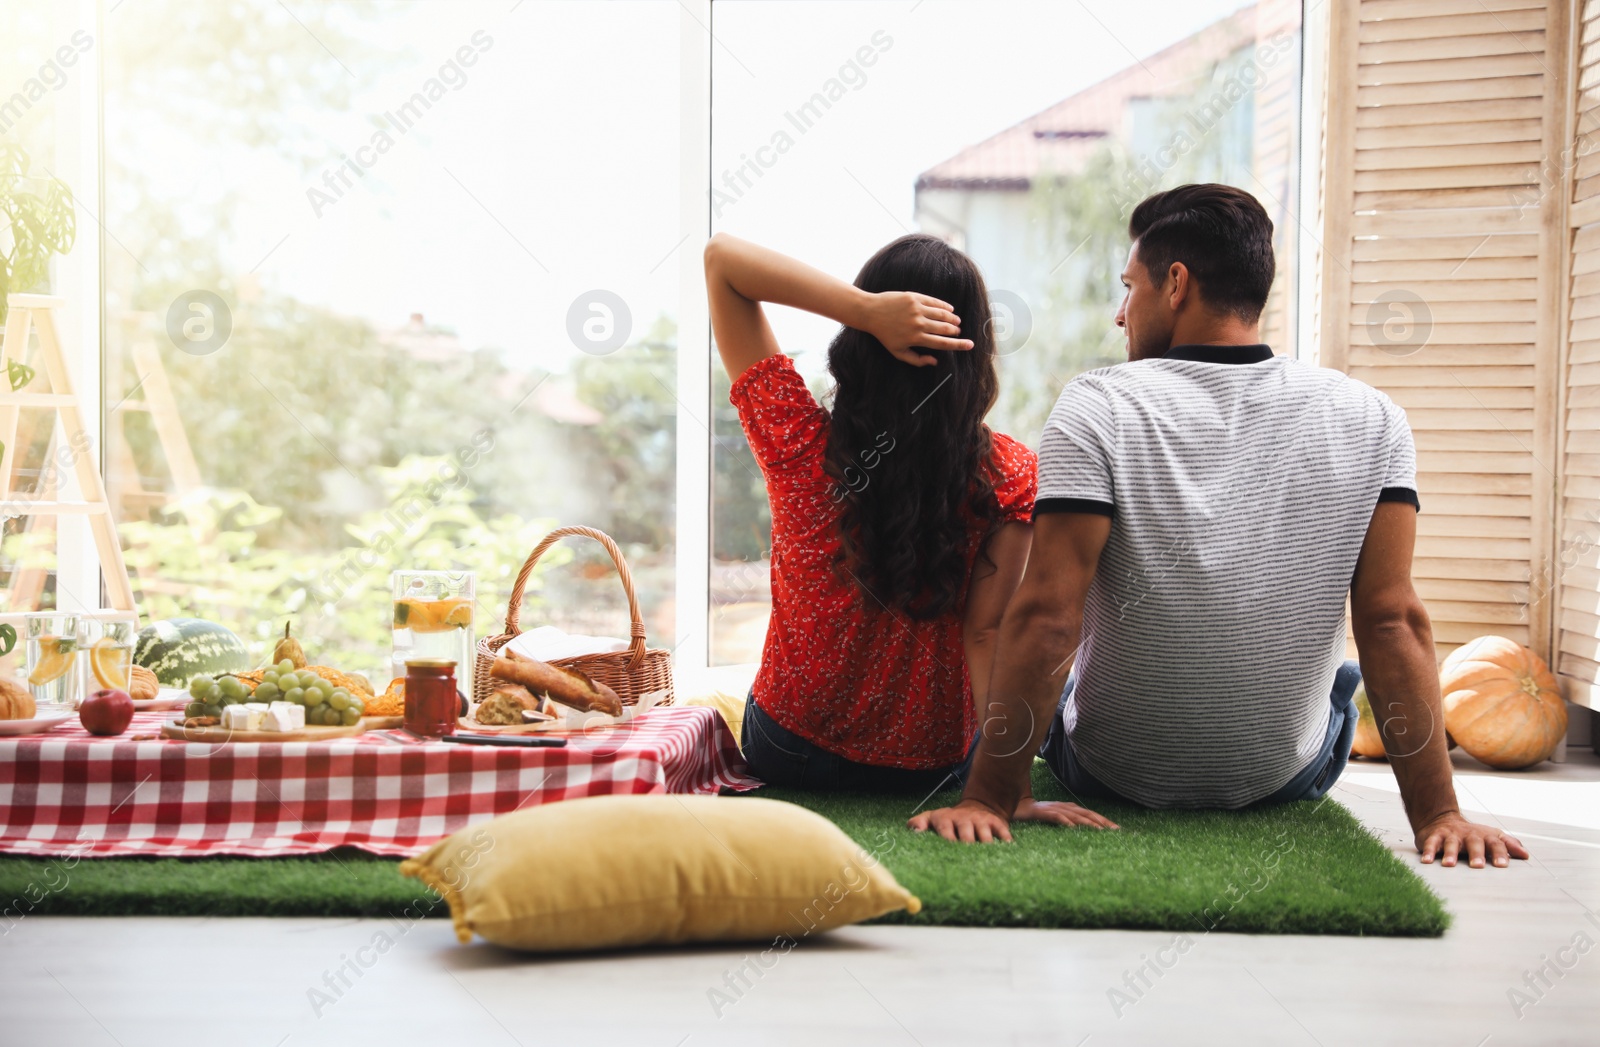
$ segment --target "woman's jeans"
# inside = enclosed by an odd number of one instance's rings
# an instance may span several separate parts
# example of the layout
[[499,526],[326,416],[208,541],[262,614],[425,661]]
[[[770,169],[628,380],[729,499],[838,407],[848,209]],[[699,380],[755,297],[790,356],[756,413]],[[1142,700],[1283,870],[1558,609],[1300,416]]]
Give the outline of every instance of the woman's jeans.
[[818,792],[931,793],[947,781],[952,788],[959,786],[960,780],[951,774],[965,765],[965,761],[946,768],[912,770],[859,763],[829,751],[783,728],[755,703],[752,696],[747,698],[741,736],[741,747],[752,774],[770,785]]

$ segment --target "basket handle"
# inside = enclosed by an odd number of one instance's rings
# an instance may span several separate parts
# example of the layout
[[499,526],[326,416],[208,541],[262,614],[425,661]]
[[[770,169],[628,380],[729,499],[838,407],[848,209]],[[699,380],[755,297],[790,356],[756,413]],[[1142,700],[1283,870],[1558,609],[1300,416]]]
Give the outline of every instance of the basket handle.
[[629,670],[637,669],[642,662],[646,653],[645,629],[630,571],[620,550],[613,539],[600,530],[585,526],[568,526],[555,529],[545,536],[528,556],[516,578],[508,607],[505,633],[512,636],[520,633],[519,618],[525,585],[535,566],[546,551],[563,538],[573,536],[587,537],[597,541],[606,549],[616,567],[628,600],[631,630]]

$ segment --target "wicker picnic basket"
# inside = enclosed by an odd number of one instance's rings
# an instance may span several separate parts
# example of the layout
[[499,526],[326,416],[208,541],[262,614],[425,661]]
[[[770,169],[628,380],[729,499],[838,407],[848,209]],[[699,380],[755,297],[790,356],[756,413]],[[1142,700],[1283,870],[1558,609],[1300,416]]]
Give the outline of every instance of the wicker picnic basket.
[[617,544],[601,530],[583,526],[569,526],[553,530],[541,540],[524,563],[516,579],[509,601],[504,633],[479,640],[477,644],[473,684],[473,700],[482,701],[492,690],[490,669],[502,647],[521,632],[519,617],[526,582],[543,554],[562,538],[573,536],[589,537],[602,544],[615,564],[627,597],[631,623],[631,643],[627,651],[585,655],[555,660],[552,665],[577,671],[612,688],[626,705],[636,704],[639,695],[665,689],[668,696],[658,704],[669,705],[673,699],[671,652],[665,649],[648,649],[646,643],[646,634],[630,571]]

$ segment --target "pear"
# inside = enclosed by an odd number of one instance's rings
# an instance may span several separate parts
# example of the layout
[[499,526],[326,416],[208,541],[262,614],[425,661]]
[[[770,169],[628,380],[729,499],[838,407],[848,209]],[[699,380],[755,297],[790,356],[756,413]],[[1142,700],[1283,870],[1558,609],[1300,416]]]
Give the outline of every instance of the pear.
[[308,660],[300,643],[290,635],[290,622],[286,622],[283,639],[279,640],[274,649],[271,662],[276,665],[286,659],[290,661],[295,669],[303,669],[308,665]]

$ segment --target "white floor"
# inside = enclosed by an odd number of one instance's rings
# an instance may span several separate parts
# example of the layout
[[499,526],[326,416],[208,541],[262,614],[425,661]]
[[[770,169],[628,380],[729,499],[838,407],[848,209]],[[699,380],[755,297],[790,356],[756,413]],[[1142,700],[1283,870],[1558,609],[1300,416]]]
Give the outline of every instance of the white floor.
[[[1536,858],[1502,871],[1418,867],[1455,914],[1455,926],[1441,941],[1247,936],[1219,932],[1193,938],[1191,947],[1136,999],[1124,976],[1174,941],[1173,933],[883,928],[854,928],[802,946],[735,993],[726,978],[753,950],[712,948],[548,961],[455,943],[447,921],[399,925],[388,921],[26,918],[0,939],[0,1045],[225,1045],[229,1047],[371,1043],[639,1045],[783,1044],[822,1045],[1048,1044],[1415,1045],[1600,1044],[1600,947],[1600,882],[1600,760],[1585,749],[1565,764],[1523,774],[1495,774],[1458,755],[1458,786],[1464,807],[1524,838]],[[1338,796],[1413,866],[1417,863],[1388,767],[1358,763],[1340,783]],[[335,999],[323,979],[382,931],[399,941]],[[1526,973],[1549,963],[1571,967],[1546,967],[1547,987]]]

